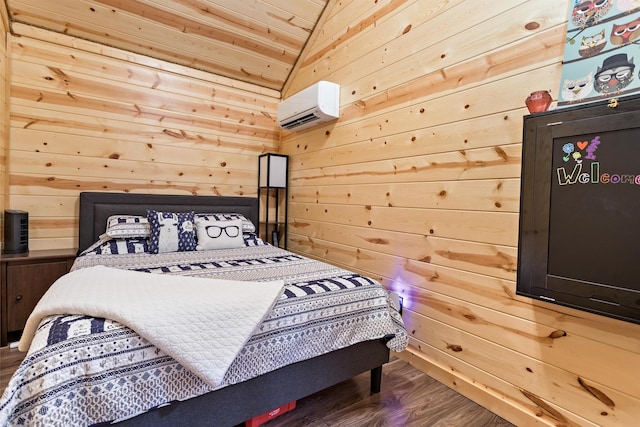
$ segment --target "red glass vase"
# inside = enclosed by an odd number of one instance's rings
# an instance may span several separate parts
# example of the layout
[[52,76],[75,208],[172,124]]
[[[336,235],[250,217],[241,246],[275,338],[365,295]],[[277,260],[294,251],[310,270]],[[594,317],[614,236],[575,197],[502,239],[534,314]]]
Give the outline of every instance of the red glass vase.
[[547,90],[541,90],[539,91],[535,91],[530,94],[525,101],[525,103],[530,113],[542,112],[547,111],[552,102],[552,98]]

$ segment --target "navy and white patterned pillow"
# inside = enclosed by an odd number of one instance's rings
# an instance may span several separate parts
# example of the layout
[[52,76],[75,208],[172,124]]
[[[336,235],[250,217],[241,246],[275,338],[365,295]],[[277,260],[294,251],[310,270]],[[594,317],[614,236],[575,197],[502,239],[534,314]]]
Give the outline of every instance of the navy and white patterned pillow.
[[112,238],[118,239],[129,238],[135,238],[139,237],[144,238],[148,238],[150,234],[150,227],[146,217],[134,215],[113,215],[108,218],[107,222],[106,235]]
[[246,233],[243,235],[245,247],[246,246],[258,246],[267,245],[267,243],[262,240],[257,234],[253,233]]
[[192,251],[196,248],[196,236],[194,224],[194,212],[181,213],[163,212],[152,210],[147,210],[147,218],[150,225],[149,252],[153,254],[169,252]]
[[99,255],[112,255],[125,254],[148,253],[148,239],[142,238],[110,239],[107,240],[103,239],[81,253],[80,256],[92,254]]
[[255,226],[252,221],[246,218],[243,214],[237,213],[197,213],[194,218],[202,218],[206,220],[214,220],[219,221],[240,219],[242,222],[242,229],[243,233],[254,233],[256,230]]

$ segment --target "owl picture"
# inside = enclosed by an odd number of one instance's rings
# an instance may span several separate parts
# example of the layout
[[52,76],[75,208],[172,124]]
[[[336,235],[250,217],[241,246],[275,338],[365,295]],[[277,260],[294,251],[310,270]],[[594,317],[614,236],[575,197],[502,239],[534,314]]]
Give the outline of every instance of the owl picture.
[[634,78],[634,69],[633,58],[627,59],[627,54],[617,54],[605,59],[601,67],[598,67],[594,79],[594,87],[596,91],[602,94],[613,94],[618,93],[632,82]]
[[569,80],[570,79],[565,79],[561,89],[561,94],[563,99],[568,102],[577,102],[587,97],[592,91],[594,86],[593,83],[593,74],[589,72],[589,74],[581,78]]
[[633,42],[635,40],[640,36],[640,19],[635,19],[629,23],[623,24],[617,24],[613,23],[610,38],[611,44],[618,46],[623,46]]
[[591,26],[597,23],[610,11],[614,4],[614,0],[576,0],[575,5],[572,10],[572,24],[578,27],[586,27]]
[[589,36],[585,36],[582,38],[581,45],[578,50],[578,52],[581,57],[588,58],[594,56],[604,49],[607,42],[605,36],[605,29],[599,32]]

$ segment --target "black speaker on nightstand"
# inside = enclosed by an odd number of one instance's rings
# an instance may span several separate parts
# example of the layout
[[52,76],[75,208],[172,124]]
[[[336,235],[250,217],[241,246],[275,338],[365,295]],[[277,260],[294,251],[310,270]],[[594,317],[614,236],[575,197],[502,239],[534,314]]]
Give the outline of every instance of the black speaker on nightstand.
[[28,246],[28,212],[19,210],[5,210],[4,215],[4,238],[3,253],[12,254],[21,253],[25,253],[29,251]]

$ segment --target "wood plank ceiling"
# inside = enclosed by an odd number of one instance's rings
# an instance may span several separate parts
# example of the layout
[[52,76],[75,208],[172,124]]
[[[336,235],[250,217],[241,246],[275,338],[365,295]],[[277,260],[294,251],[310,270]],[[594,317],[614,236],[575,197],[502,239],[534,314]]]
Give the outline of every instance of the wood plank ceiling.
[[11,23],[24,23],[126,50],[277,90],[281,90],[323,11],[328,0],[54,0],[6,0]]

